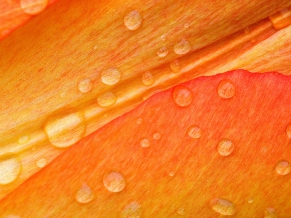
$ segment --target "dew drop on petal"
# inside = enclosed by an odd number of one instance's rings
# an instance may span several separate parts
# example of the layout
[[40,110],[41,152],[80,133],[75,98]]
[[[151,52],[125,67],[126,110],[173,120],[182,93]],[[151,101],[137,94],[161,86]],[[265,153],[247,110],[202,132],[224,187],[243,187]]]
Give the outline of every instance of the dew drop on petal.
[[227,79],[224,79],[220,81],[217,88],[217,93],[218,91],[219,96],[226,99],[231,98],[234,96],[235,92],[235,86],[232,81],[231,81]]
[[134,10],[126,14],[126,16],[124,18],[124,23],[127,28],[127,29],[131,30],[135,30],[139,28],[140,27],[142,22],[142,18],[140,14],[137,10]]
[[81,187],[76,194],[75,199],[76,197],[76,199],[79,203],[84,204],[88,203],[94,200],[95,196],[92,189],[91,188],[91,187],[84,183]]
[[217,146],[217,150],[219,154],[223,156],[227,156],[231,154],[233,152],[234,148],[234,144],[228,139],[224,139],[220,140],[220,141]]
[[193,125],[189,127],[187,132],[189,136],[195,139],[197,139],[201,137],[202,132],[200,128],[200,127]]
[[36,163],[37,167],[42,168],[46,166],[47,162],[46,158],[40,158],[40,159],[36,161]]
[[184,26],[184,28],[189,28],[190,24],[189,23],[185,23]]
[[142,210],[141,205],[137,202],[135,201],[125,206],[121,213],[121,218],[140,218],[142,214]]
[[188,53],[190,51],[191,47],[190,43],[185,39],[183,39],[174,46],[174,52],[179,55],[182,55]]
[[166,35],[164,34],[162,35],[161,36],[161,40],[165,41],[166,39]]
[[120,71],[115,68],[109,68],[109,69],[102,71],[101,75],[101,79],[104,84],[109,85],[114,85],[118,83],[120,81],[121,75]]
[[291,138],[291,124],[288,124],[286,128],[286,133],[289,138]]
[[178,214],[181,215],[185,215],[185,209],[183,208],[178,208],[177,211]]
[[250,204],[254,202],[253,198],[249,198],[248,201],[249,205]]
[[161,134],[158,132],[157,132],[153,134],[153,138],[156,140],[159,140],[161,138]]
[[161,47],[157,52],[157,55],[161,58],[166,57],[168,53],[168,50],[166,46]]
[[193,99],[193,94],[191,90],[187,87],[181,85],[177,85],[173,90],[173,98],[176,104],[181,107],[186,107],[190,105],[192,103]]
[[277,215],[274,208],[267,208],[266,210],[265,208],[264,214],[264,218],[277,218]]
[[142,124],[143,120],[140,116],[136,121],[136,122],[138,125]]
[[170,63],[170,67],[173,72],[176,73],[180,72],[182,68],[179,60],[177,59],[171,62]]
[[172,177],[176,174],[174,172],[170,172],[169,175],[170,176]]
[[0,161],[0,184],[3,185],[9,184],[17,179],[21,172],[21,165],[20,160],[16,157],[10,156],[6,156],[8,157],[1,158]]
[[111,172],[105,175],[104,175],[103,179],[103,183],[106,189],[110,191],[111,192],[118,192],[122,191],[125,187],[126,186],[126,182],[124,176],[118,172]]
[[290,173],[291,167],[289,162],[285,160],[280,160],[282,161],[277,162],[276,167],[276,172],[280,175],[286,175]]
[[149,86],[153,84],[154,84],[155,80],[154,76],[148,71],[146,72],[144,72],[142,76],[142,81],[144,85]]
[[25,135],[18,138],[18,143],[21,144],[25,144],[29,142],[29,136]]
[[87,79],[84,79],[78,82],[78,90],[82,93],[87,93],[91,91],[93,86],[93,85],[90,79],[89,78],[85,78]]
[[210,206],[213,210],[222,215],[234,215],[236,212],[236,208],[235,204],[228,200],[219,198],[215,198],[210,201]]
[[39,14],[41,12],[46,8],[48,4],[48,0],[20,0],[20,6],[24,13],[28,14],[33,15]]
[[117,99],[116,95],[112,92],[106,92],[104,93],[97,98],[97,102],[100,107],[108,107],[114,105]]
[[150,140],[147,138],[142,138],[140,141],[141,146],[145,148],[148,147],[150,147]]

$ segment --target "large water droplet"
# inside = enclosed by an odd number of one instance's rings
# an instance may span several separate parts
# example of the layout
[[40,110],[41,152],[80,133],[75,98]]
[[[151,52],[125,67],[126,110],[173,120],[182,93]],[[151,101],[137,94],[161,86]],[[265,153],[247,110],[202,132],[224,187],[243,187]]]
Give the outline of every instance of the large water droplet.
[[161,47],[157,52],[157,55],[162,58],[166,56],[167,56],[168,52],[168,50],[166,46]]
[[85,78],[87,79],[84,79],[78,82],[78,90],[83,93],[87,93],[91,91],[93,86],[93,85],[90,79],[89,78]]
[[143,73],[142,77],[142,81],[144,85],[149,86],[153,84],[154,84],[155,80],[154,76],[148,71],[144,73]]
[[29,136],[25,135],[23,137],[22,135],[19,139],[18,137],[18,143],[21,144],[26,144],[29,140]]
[[126,186],[126,182],[124,176],[118,172],[111,172],[107,174],[103,177],[103,183],[106,189],[112,192],[118,192],[122,191],[125,187]]
[[217,150],[219,154],[223,156],[227,156],[231,154],[233,152],[234,148],[234,144],[228,139],[223,139],[218,143],[217,148]]
[[124,23],[126,27],[130,30],[134,30],[138,29],[141,25],[142,21],[142,18],[140,14],[137,10],[134,10],[128,13],[127,14],[124,18]]
[[189,52],[191,48],[191,46],[189,42],[185,39],[183,39],[174,46],[174,52],[179,55],[185,54]]
[[215,198],[210,201],[210,207],[215,211],[220,214],[225,215],[234,215],[236,212],[236,208],[235,204],[228,200],[219,198]]
[[23,11],[27,14],[33,15],[37,14],[41,12],[46,8],[48,4],[48,0],[20,0],[20,6]]
[[47,162],[46,158],[40,158],[40,159],[36,161],[36,163],[37,167],[42,168],[46,166]]
[[264,214],[264,218],[277,218],[277,215],[274,208],[267,208],[266,210],[265,208]]
[[196,139],[200,138],[202,133],[201,129],[200,128],[200,127],[193,125],[189,127],[187,133],[188,131],[188,135],[193,138]]
[[16,157],[11,156],[7,156],[0,159],[0,184],[3,185],[9,184],[17,179],[21,171],[21,165],[20,160]]
[[232,81],[231,81],[227,79],[223,79],[225,80],[221,80],[218,85],[217,91],[218,91],[219,96],[226,99],[231,98],[234,96],[235,92],[235,87]]
[[97,98],[97,103],[98,103],[100,107],[107,107],[111,106],[115,103],[117,99],[116,95],[112,92],[106,92],[104,93]]
[[191,104],[193,100],[193,96],[192,91],[188,88],[184,86],[180,85],[177,85],[173,90],[173,98],[176,104],[182,107],[186,107],[190,105]]
[[180,72],[182,68],[179,60],[177,59],[171,62],[170,63],[170,67],[173,72],[176,73]]
[[88,185],[84,183],[81,187],[79,191],[77,192],[75,197],[78,202],[82,204],[85,204],[90,202],[94,200],[95,196],[92,190]]
[[150,140],[147,138],[142,138],[140,141],[141,146],[147,148],[145,147],[150,147]]
[[109,68],[109,69],[102,71],[101,75],[101,79],[104,84],[109,85],[113,85],[117,84],[120,80],[121,76],[121,73],[115,68]]
[[50,142],[50,143],[56,147],[60,148],[64,148],[70,146],[74,144],[84,137],[85,133],[85,122],[84,118],[83,113],[79,112],[75,112],[75,113],[66,114],[57,116],[52,118],[47,121],[44,128]]
[[127,205],[126,205],[121,214],[121,218],[140,218],[142,214],[142,210],[141,205],[137,202],[135,201],[131,203]]
[[290,163],[288,161],[284,160],[279,160],[281,161],[277,162],[276,167],[276,172],[280,175],[286,175],[290,173],[291,167]]
[[291,138],[291,124],[288,124],[286,128],[286,133],[289,138]]

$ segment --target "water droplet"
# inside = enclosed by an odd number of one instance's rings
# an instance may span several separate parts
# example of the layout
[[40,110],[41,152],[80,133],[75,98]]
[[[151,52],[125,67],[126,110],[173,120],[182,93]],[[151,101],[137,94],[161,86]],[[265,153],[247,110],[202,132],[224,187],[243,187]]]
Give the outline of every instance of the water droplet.
[[91,91],[93,86],[93,85],[90,79],[89,78],[85,78],[87,79],[84,79],[78,82],[78,90],[83,93],[87,93]]
[[150,147],[150,140],[146,138],[142,138],[140,141],[141,146],[147,148],[145,147]]
[[118,192],[122,191],[125,187],[126,186],[126,182],[124,176],[118,172],[111,172],[107,174],[103,177],[103,183],[106,189],[110,191],[111,192]]
[[190,51],[191,47],[190,43],[185,39],[183,39],[174,46],[174,52],[179,55],[182,55],[188,53]]
[[280,160],[282,161],[277,162],[276,167],[276,172],[280,175],[286,175],[290,173],[291,167],[289,162],[285,160]]
[[173,90],[173,98],[176,104],[180,106],[181,107],[186,107],[190,105],[191,104],[193,100],[193,96],[192,91],[188,88],[184,86],[180,85],[177,85]]
[[156,140],[159,140],[161,138],[161,134],[158,132],[157,132],[153,134],[153,138]]
[[225,199],[215,198],[210,201],[210,206],[213,210],[222,215],[234,215],[236,212],[236,208],[235,204],[230,201]]
[[291,138],[291,124],[288,124],[286,128],[286,133],[289,138]]
[[77,112],[73,113],[65,114],[50,118],[46,123],[44,128],[49,140],[52,145],[58,148],[64,148],[70,146],[74,144],[84,137],[85,133],[85,122],[83,113],[79,112]]
[[92,190],[88,185],[84,183],[81,187],[79,191],[77,192],[75,197],[78,202],[82,204],[85,204],[90,202],[94,200],[95,196]]
[[178,208],[177,211],[178,214],[181,215],[185,215],[185,209],[183,208]]
[[138,29],[141,25],[142,21],[142,18],[140,14],[137,10],[134,10],[130,12],[124,17],[124,23],[126,27],[130,30],[134,30]]
[[184,28],[189,28],[190,24],[189,23],[185,23],[184,26]]
[[235,87],[232,81],[231,81],[227,79],[224,79],[220,81],[218,85],[217,91],[218,91],[219,96],[226,99],[231,98],[234,96],[235,92]]
[[169,175],[170,176],[172,177],[176,174],[174,172],[170,172]]
[[97,98],[97,101],[100,107],[107,107],[111,106],[116,103],[117,98],[115,94],[111,92],[106,92],[104,93]]
[[181,66],[180,61],[177,59],[171,62],[170,63],[170,67],[173,72],[176,73],[180,72],[182,67]]
[[66,92],[62,92],[58,95],[62,98],[66,97]]
[[253,198],[249,198],[248,201],[249,204],[253,203],[254,199],[253,201]]
[[0,159],[0,184],[3,185],[9,184],[17,179],[21,171],[21,165],[20,160],[16,157],[11,156],[7,156],[5,157]]
[[219,154],[223,156],[227,156],[231,154],[233,152],[234,148],[234,144],[228,139],[223,139],[218,143],[217,148],[217,150]]
[[121,73],[115,68],[109,68],[109,69],[102,71],[101,75],[101,79],[104,84],[109,85],[113,85],[117,84],[120,80],[121,76]]
[[264,218],[277,218],[277,215],[274,208],[267,208],[264,212]]
[[25,135],[23,137],[22,135],[19,139],[18,137],[18,143],[21,144],[26,144],[29,140],[29,136]]
[[141,123],[142,125],[143,119],[139,117],[136,122],[136,123],[140,125]]
[[42,168],[46,166],[47,162],[46,158],[42,158],[36,161],[36,163],[37,167]]
[[137,202],[135,201],[131,203],[127,205],[126,205],[121,214],[121,218],[140,218],[142,213],[142,209],[140,204]]
[[148,71],[144,73],[143,73],[142,77],[142,81],[144,85],[149,86],[153,84],[154,84],[155,80],[154,76]]
[[92,48],[95,50],[99,47],[96,45]]
[[161,47],[157,52],[157,55],[162,58],[166,56],[167,56],[168,52],[168,50],[166,46]]
[[20,5],[22,10],[27,14],[33,15],[38,14],[44,10],[47,6],[48,4],[48,0],[20,0]]
[[189,127],[187,133],[188,131],[188,135],[193,138],[196,139],[200,138],[202,133],[201,129],[200,128],[200,127],[193,125]]
[[165,41],[166,39],[166,35],[164,34],[162,35],[161,36],[161,40]]

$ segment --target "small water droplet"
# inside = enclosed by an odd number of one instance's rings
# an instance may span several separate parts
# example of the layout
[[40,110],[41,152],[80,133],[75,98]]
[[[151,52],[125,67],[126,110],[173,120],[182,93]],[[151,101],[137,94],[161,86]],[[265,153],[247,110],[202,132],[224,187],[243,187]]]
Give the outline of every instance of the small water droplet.
[[83,93],[87,93],[91,91],[93,86],[93,85],[90,79],[89,78],[85,78],[87,79],[84,79],[78,82],[78,90]]
[[165,57],[166,55],[167,57],[168,51],[168,50],[166,46],[161,47],[157,52],[157,55],[161,58]]
[[92,190],[88,185],[84,183],[76,194],[75,199],[76,197],[76,199],[79,203],[84,204],[88,203],[94,200],[95,196]]
[[58,148],[64,148],[70,146],[74,144],[84,137],[85,133],[85,122],[83,113],[79,112],[77,112],[73,113],[65,114],[50,118],[46,123],[44,128],[49,140],[52,145]]
[[65,98],[66,96],[66,92],[64,91],[65,92],[62,92],[58,95],[62,98]]
[[7,156],[0,159],[0,183],[1,185],[5,185],[10,183],[16,180],[20,174],[21,170],[21,165],[20,160],[16,157],[11,156]]
[[286,133],[289,138],[291,138],[291,124],[288,124],[286,128]]
[[120,80],[121,76],[121,73],[115,68],[109,68],[109,69],[102,71],[101,75],[101,79],[104,84],[109,85],[113,85],[117,84]]
[[140,14],[137,10],[134,10],[130,12],[124,17],[124,23],[126,27],[130,30],[134,30],[138,29],[141,25],[142,21],[142,18]]
[[46,158],[42,158],[36,161],[36,163],[37,167],[42,168],[46,166],[47,162]]
[[189,23],[185,23],[184,26],[184,28],[189,28],[190,24]]
[[95,50],[99,47],[96,45],[92,48]]
[[232,81],[231,81],[227,79],[224,79],[220,81],[218,85],[217,91],[218,91],[219,96],[226,99],[231,98],[234,96],[235,92],[235,87]]
[[144,73],[143,73],[142,77],[142,81],[144,85],[149,86],[153,84],[154,84],[155,80],[154,76],[148,71]]
[[192,103],[193,99],[193,95],[191,90],[187,87],[181,85],[177,85],[173,90],[173,98],[176,104],[180,106],[181,107],[186,107],[190,105]]
[[106,92],[104,93],[97,98],[97,103],[98,103],[100,107],[108,107],[114,105],[117,99],[117,98],[115,94],[111,92]]
[[176,174],[174,172],[170,172],[169,175],[170,176],[172,177]]
[[264,214],[264,218],[277,218],[277,215],[274,208],[267,208],[266,210],[265,208]]
[[280,175],[286,175],[290,173],[291,167],[289,162],[285,160],[280,160],[282,161],[277,162],[276,167],[276,172]]
[[177,59],[171,62],[170,63],[170,67],[173,72],[176,73],[180,72],[182,67],[181,66],[180,61]]
[[234,215],[236,212],[236,208],[235,204],[228,200],[219,198],[215,198],[210,201],[210,207],[215,211],[220,214],[225,215]]
[[106,189],[110,191],[111,192],[118,192],[122,191],[125,187],[126,186],[126,182],[124,176],[118,172],[111,172],[107,174],[103,177],[103,183]]
[[217,150],[220,155],[224,156],[228,156],[233,152],[234,148],[234,144],[228,139],[223,139],[218,143],[217,148]]
[[18,137],[18,143],[21,144],[25,144],[29,142],[29,136],[25,135],[23,137],[22,135],[19,139]]
[[158,132],[157,132],[153,134],[153,138],[156,140],[159,140],[161,138],[161,134]]
[[181,215],[185,215],[185,209],[183,208],[178,208],[177,211],[178,214]]
[[48,4],[48,0],[20,0],[20,4],[21,8],[24,12],[24,13],[28,14],[33,15],[39,14],[41,12],[46,8]]
[[183,39],[174,46],[174,52],[179,55],[182,55],[188,53],[190,51],[191,47],[190,43],[185,39]]
[[189,127],[187,133],[188,131],[188,135],[193,138],[196,139],[200,138],[202,133],[201,129],[200,128],[200,127],[193,125]]
[[126,205],[121,214],[121,218],[140,218],[142,214],[142,210],[141,205],[137,202],[135,201],[131,203],[127,205]]
[[146,138],[142,138],[140,141],[141,146],[145,148],[148,147],[150,147],[150,140]]
[[253,198],[249,198],[248,201],[249,204],[253,203],[254,199],[253,201]]
[[136,123],[140,125],[141,123],[142,125],[143,119],[139,117],[136,121]]
[[164,34],[162,35],[161,36],[161,40],[165,41],[166,39],[166,35]]

